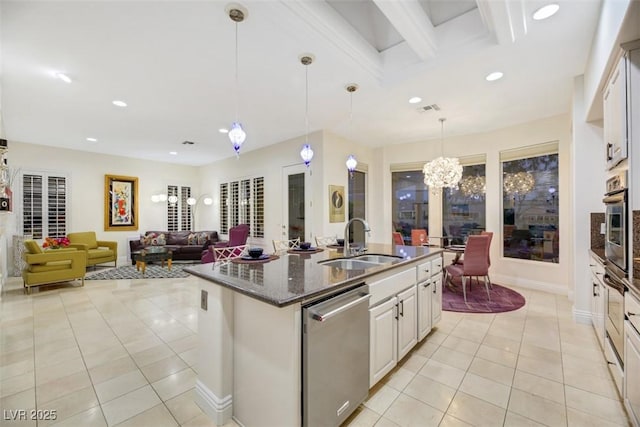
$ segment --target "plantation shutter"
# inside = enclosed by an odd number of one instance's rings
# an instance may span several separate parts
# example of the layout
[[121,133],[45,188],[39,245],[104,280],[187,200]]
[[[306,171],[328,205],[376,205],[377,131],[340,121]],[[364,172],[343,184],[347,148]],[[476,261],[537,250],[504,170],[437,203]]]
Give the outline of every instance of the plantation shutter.
[[46,237],[65,237],[67,232],[67,220],[68,216],[67,209],[67,188],[68,182],[66,177],[58,174],[36,173],[25,173],[22,177],[22,234],[30,235],[35,239],[42,239]]
[[227,233],[229,228],[229,219],[228,214],[229,204],[229,200],[228,183],[221,183],[220,186],[220,207],[219,205],[220,213],[220,231],[223,235]]
[[[178,231],[179,224],[178,213],[178,208],[177,203],[167,203],[167,218],[168,228],[167,226],[168,231]],[[167,189],[167,193],[168,197],[174,196],[178,196],[178,187],[170,185]]]
[[252,199],[253,203],[253,219],[251,222],[251,237],[264,238],[264,177],[258,177],[253,179],[253,195]]

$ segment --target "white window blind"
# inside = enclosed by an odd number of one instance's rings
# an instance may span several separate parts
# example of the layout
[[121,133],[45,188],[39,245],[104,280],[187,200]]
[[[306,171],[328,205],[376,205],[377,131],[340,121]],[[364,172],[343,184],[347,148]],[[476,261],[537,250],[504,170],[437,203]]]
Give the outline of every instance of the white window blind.
[[22,177],[22,230],[24,235],[32,235],[34,239],[42,239],[46,237],[64,237],[67,233],[68,204],[67,197],[67,189],[68,181],[65,175],[44,173],[24,173]]
[[[167,217],[168,231],[178,231],[179,224],[178,213],[178,203],[167,203]],[[172,196],[178,196],[178,186],[169,185],[167,188],[167,194],[169,198]]]
[[187,204],[187,200],[191,195],[191,188],[187,186],[168,185],[167,190],[168,197],[177,196],[177,202],[173,204],[169,202],[167,206],[167,217],[168,231],[187,231],[191,230],[192,224],[191,206]]
[[224,234],[228,233],[229,225],[229,218],[228,214],[229,210],[229,193],[228,189],[229,185],[228,183],[221,183],[220,186],[220,233]]
[[253,217],[251,223],[251,237],[264,238],[264,177],[258,177],[253,179],[253,195],[252,199],[253,205]]
[[181,187],[180,206],[181,217],[180,221],[181,225],[181,230],[186,231],[192,230],[192,206],[187,203],[187,199],[191,197],[191,187]]
[[220,184],[220,231],[224,234],[228,233],[229,228],[241,224],[245,224],[249,225],[250,233],[251,237],[264,238],[264,177],[254,177]]

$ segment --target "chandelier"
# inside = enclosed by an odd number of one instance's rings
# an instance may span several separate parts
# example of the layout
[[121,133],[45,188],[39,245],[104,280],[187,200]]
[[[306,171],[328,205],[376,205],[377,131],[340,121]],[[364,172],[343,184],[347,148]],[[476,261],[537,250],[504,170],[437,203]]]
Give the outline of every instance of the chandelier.
[[[458,159],[441,156],[425,164],[423,168],[424,178],[424,182],[428,187],[443,188],[457,188],[462,175],[463,168]],[[440,118],[441,126],[441,153],[443,153],[443,130],[445,118]]]
[[308,54],[300,56],[300,60],[305,67],[305,126],[306,130],[305,137],[305,143],[300,151],[300,155],[306,167],[308,168],[313,157],[314,153],[311,147],[308,142],[309,127],[308,110],[308,65],[312,64],[314,59],[313,55]]
[[516,173],[506,173],[504,177],[504,192],[509,195],[518,195],[523,196],[528,193],[531,192],[535,185],[535,179],[531,173],[527,172],[518,172]]
[[463,178],[460,182],[460,189],[462,193],[466,196],[471,198],[478,199],[484,195],[486,191],[486,178],[483,176],[468,176]]
[[239,100],[238,69],[238,23],[243,21],[246,16],[246,10],[241,10],[239,6],[230,8],[227,12],[231,20],[235,22],[235,73],[236,107],[236,115],[235,120],[232,124],[228,133],[228,136],[232,144],[236,154],[236,156],[239,156],[239,152],[242,145],[246,139],[246,134],[241,124],[238,119]]

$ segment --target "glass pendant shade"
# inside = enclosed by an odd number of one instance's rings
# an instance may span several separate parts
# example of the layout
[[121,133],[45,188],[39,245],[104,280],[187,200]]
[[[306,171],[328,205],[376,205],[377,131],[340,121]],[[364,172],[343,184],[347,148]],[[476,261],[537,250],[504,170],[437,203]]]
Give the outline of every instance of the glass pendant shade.
[[300,155],[305,164],[306,167],[309,167],[310,163],[313,158],[314,153],[310,145],[309,144],[305,144],[302,149],[300,153]]
[[457,188],[460,180],[462,176],[463,168],[458,159],[454,158],[439,157],[425,164],[423,168],[424,178],[424,182],[428,187],[445,188]]
[[233,122],[230,129],[228,133],[229,138],[237,155],[239,155],[240,148],[246,139],[246,134],[242,127],[242,125],[238,122]]
[[346,166],[350,174],[354,174],[353,173],[355,170],[357,165],[357,161],[355,157],[353,155],[349,155],[347,160],[346,162]]

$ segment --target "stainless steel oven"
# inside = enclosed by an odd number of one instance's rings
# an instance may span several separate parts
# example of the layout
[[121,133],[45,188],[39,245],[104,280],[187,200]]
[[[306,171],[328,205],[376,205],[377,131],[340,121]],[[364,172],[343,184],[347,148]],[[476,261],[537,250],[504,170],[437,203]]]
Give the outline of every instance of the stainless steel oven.
[[620,367],[624,367],[624,323],[625,319],[624,300],[627,289],[624,280],[624,272],[617,268],[615,265],[607,264],[605,268],[604,280],[606,293],[606,304],[607,306],[605,324],[606,335],[610,342],[617,357],[620,362]]
[[627,172],[626,171],[614,176],[607,180],[607,192],[603,201],[606,207],[605,214],[605,256],[608,263],[612,263],[624,272],[625,277],[628,271],[628,231],[627,198]]

